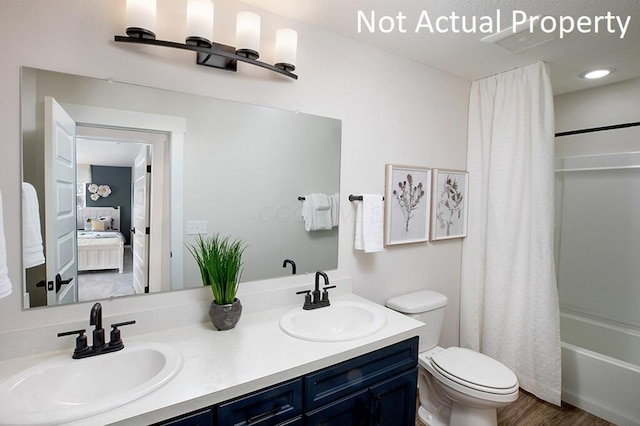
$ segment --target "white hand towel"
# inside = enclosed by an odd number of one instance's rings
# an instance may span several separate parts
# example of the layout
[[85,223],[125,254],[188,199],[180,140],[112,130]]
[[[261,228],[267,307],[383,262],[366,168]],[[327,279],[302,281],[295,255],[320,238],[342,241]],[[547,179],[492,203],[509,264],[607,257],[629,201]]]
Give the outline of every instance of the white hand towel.
[[5,237],[3,219],[2,196],[0,191],[0,298],[6,297],[11,294],[12,290],[12,284],[8,276],[7,260],[6,253],[6,244]]
[[23,258],[23,268],[28,268],[43,264],[45,263],[43,244],[41,230],[39,208],[39,204],[35,188],[30,183],[22,182],[22,204]]
[[383,250],[383,218],[384,212],[382,195],[376,194],[364,194],[362,202],[357,205],[356,217],[355,240],[355,248],[358,250],[363,250],[367,253],[378,252]]
[[305,224],[305,231],[331,230],[332,226],[331,212],[329,198],[326,194],[318,193],[305,195],[305,200],[303,201],[302,214]]
[[329,196],[331,213],[331,219],[332,227],[337,227],[339,224],[339,193],[336,193]]

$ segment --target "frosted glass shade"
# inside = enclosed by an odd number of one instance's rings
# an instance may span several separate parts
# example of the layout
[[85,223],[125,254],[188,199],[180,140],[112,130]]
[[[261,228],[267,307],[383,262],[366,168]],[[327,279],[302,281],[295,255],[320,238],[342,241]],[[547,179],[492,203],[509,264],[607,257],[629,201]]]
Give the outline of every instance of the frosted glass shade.
[[156,8],[157,10],[156,0],[127,0],[126,4],[127,34],[130,36],[136,36],[146,38],[155,38],[156,24]]
[[291,71],[295,70],[296,57],[297,53],[297,32],[293,30],[284,28],[286,29],[279,29],[276,34],[275,59],[275,65],[286,70]]
[[188,0],[187,7],[187,35],[186,40],[187,44],[204,45],[210,47],[213,39],[214,6],[211,0]]
[[260,42],[260,16],[252,12],[241,12],[237,15],[236,38],[236,53],[255,59],[259,58]]

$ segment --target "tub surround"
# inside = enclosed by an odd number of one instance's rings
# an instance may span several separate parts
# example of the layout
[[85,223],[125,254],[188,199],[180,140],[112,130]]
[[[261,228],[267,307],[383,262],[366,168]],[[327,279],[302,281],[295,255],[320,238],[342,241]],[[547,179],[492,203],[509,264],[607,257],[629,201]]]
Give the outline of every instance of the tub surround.
[[[114,410],[80,421],[84,425],[125,424],[141,425],[161,421],[265,388],[382,348],[418,335],[423,324],[353,294],[343,292],[333,295],[332,300],[356,301],[381,310],[387,318],[387,325],[377,333],[353,341],[325,343],[311,342],[293,338],[281,331],[278,324],[281,316],[289,310],[302,305],[303,299],[296,303],[263,310],[248,310],[234,329],[222,332],[216,331],[210,323],[204,322],[134,336],[123,333],[125,348],[128,342],[157,342],[170,345],[180,350],[185,360],[181,371],[166,385],[144,397]],[[0,361],[0,381],[5,379],[30,366],[64,352],[72,353],[73,339],[70,339],[65,350]],[[247,294],[247,305],[253,306],[252,298]],[[104,323],[111,324],[113,318],[106,317]]]

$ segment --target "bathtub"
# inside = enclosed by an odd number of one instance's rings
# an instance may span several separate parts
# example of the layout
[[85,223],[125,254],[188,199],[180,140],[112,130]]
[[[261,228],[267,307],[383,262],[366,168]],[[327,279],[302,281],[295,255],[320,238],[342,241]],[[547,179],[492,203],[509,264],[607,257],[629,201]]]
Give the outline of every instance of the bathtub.
[[562,362],[562,400],[618,425],[640,425],[640,331],[606,323],[576,314],[561,312]]

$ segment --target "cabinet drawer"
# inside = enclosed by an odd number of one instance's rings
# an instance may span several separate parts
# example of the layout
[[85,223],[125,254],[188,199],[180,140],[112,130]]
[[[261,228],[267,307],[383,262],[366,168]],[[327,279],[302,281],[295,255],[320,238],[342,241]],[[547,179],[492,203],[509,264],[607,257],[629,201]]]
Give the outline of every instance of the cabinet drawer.
[[217,409],[218,417],[218,425],[222,426],[231,425],[273,425],[284,424],[302,413],[302,383],[300,379],[284,383],[219,405]]
[[396,344],[361,356],[304,376],[305,404],[305,410],[312,410],[399,373],[414,368],[417,364],[418,338],[415,337]]

